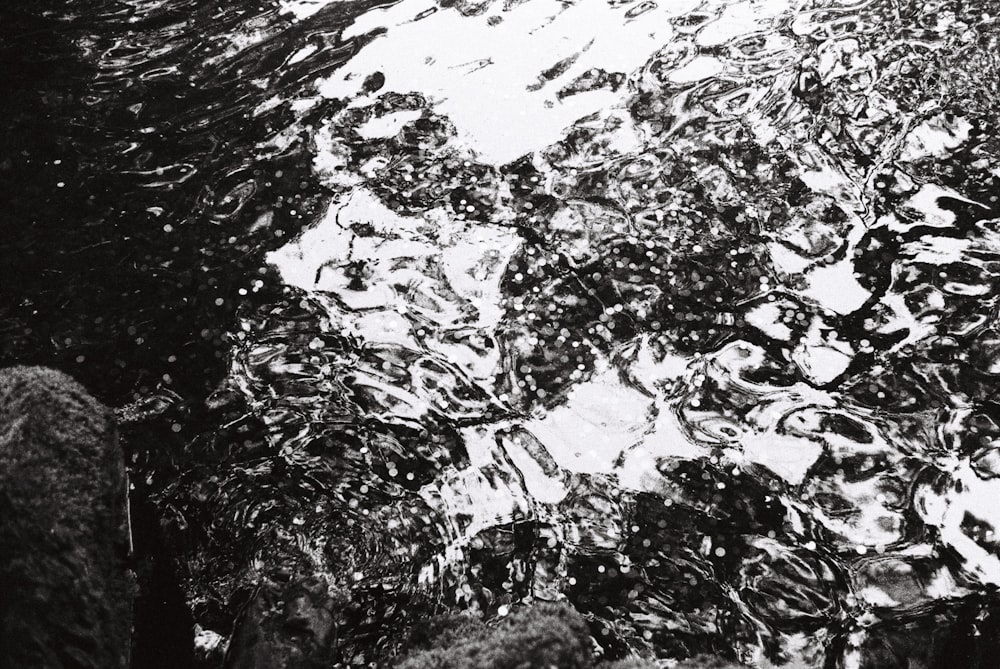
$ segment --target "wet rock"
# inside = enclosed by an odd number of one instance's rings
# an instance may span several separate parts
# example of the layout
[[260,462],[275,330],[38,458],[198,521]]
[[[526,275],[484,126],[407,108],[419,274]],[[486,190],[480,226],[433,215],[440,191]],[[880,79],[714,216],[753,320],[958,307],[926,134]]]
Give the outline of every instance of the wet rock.
[[[397,665],[401,669],[445,668],[459,669],[488,667],[492,669],[542,667],[561,669],[588,669],[595,666],[607,669],[652,669],[657,664],[635,656],[612,662],[597,663],[594,657],[587,622],[581,615],[565,604],[539,603],[533,606],[518,610],[494,625],[487,625],[468,615],[441,616],[427,620],[410,635],[409,654]],[[716,656],[702,655],[682,662],[677,669],[727,669],[737,666]]]
[[302,669],[332,665],[331,642],[335,639],[337,606],[347,600],[338,590],[331,588],[325,578],[317,576],[286,584],[268,580],[259,585],[255,595],[243,610],[229,646],[224,665],[226,669]]
[[123,669],[129,665],[133,586],[126,562],[129,550],[125,468],[112,413],[64,373],[42,368],[15,367],[0,372],[0,667]]
[[431,639],[426,648],[410,655],[397,666],[401,669],[458,669],[484,667],[498,669],[539,666],[566,669],[582,669],[592,666],[592,648],[586,623],[580,615],[564,605],[540,604],[517,612],[494,626],[476,626],[465,623],[462,629],[464,635],[457,639],[455,634],[445,633]]

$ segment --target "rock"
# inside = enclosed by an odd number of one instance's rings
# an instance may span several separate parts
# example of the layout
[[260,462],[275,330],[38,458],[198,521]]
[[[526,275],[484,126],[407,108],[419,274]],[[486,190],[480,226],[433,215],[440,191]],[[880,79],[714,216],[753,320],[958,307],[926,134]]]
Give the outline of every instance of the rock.
[[[494,625],[485,625],[469,615],[451,615],[429,620],[411,634],[409,655],[395,666],[404,669],[475,669],[486,667],[493,669],[528,669],[534,667],[546,667],[552,669],[654,669],[658,664],[637,657],[633,657],[609,663],[595,664],[593,653],[594,648],[585,619],[571,607],[565,604],[539,603],[514,612]],[[737,669],[737,665],[713,656],[703,655],[684,661],[677,669]]]
[[426,648],[411,655],[397,665],[400,669],[473,669],[484,667],[496,669],[539,667],[557,667],[561,669],[584,669],[592,666],[592,648],[585,620],[569,606],[541,603],[534,606],[517,611],[494,626],[461,623],[461,636],[450,634],[445,630],[429,640]]
[[123,669],[129,667],[133,585],[127,566],[129,542],[124,461],[112,413],[64,373],[42,368],[16,367],[0,371],[0,663],[2,667]]
[[302,669],[333,665],[332,644],[336,636],[338,611],[346,602],[346,595],[330,585],[325,577],[318,575],[284,584],[268,580],[259,584],[254,596],[243,610],[237,621],[224,663],[225,669]]

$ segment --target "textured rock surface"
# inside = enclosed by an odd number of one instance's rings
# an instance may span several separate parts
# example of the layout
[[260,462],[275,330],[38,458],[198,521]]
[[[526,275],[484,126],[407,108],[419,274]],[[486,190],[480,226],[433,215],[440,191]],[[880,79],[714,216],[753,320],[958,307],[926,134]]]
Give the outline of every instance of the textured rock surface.
[[518,667],[556,667],[572,669],[592,666],[592,646],[584,619],[567,606],[541,604],[517,612],[494,626],[477,625],[460,616],[452,617],[452,626],[446,626],[437,634],[430,633],[423,649],[413,654],[398,665],[401,669],[463,669],[477,667],[513,668]]
[[111,413],[64,373],[40,368],[16,367],[0,371],[0,667],[98,669],[125,668],[129,663],[133,587],[127,570],[128,542],[124,463]]
[[[565,669],[588,669],[595,666],[607,669],[653,669],[656,664],[637,658],[595,665],[594,650],[586,619],[567,605],[542,603],[517,611],[494,626],[487,626],[468,616],[456,615],[432,619],[416,629],[411,637],[411,650],[409,655],[396,665],[401,669],[527,669],[538,667]],[[678,669],[726,669],[737,666],[719,658],[701,656],[683,662]]]
[[230,644],[225,664],[227,669],[307,669],[332,666],[330,644],[336,635],[336,614],[344,602],[338,591],[330,587],[325,578],[316,577],[285,584],[267,581],[259,585],[254,596],[243,610]]

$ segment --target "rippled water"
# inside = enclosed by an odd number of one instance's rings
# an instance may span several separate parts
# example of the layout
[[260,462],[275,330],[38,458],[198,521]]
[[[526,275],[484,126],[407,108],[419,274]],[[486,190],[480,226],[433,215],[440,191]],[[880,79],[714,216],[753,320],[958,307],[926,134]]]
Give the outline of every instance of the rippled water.
[[757,666],[875,668],[996,666],[999,662],[1000,497],[1000,330],[995,326],[1000,255],[999,5],[984,1],[618,0],[293,0],[257,3],[129,0],[7,11],[1,28],[8,128],[0,168],[5,205],[3,360],[60,365],[137,418],[127,432],[137,490],[166,532],[211,667],[254,583],[320,574],[350,602],[338,614],[337,658],[360,665],[390,654],[404,625],[427,612],[469,607],[493,616],[525,601],[566,599],[585,615],[610,658],[632,651],[664,661],[712,651]]

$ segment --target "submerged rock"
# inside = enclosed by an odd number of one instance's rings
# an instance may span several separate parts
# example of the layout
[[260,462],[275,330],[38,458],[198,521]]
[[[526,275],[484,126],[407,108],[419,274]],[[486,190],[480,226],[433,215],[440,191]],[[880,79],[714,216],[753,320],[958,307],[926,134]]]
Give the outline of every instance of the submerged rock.
[[226,669],[256,669],[271,668],[294,669],[333,665],[332,642],[337,633],[337,614],[347,599],[323,578],[318,576],[287,584],[268,581],[259,585],[254,596],[243,610],[229,646],[225,662]]
[[129,553],[125,468],[112,413],[64,373],[42,368],[16,367],[0,371],[0,667],[112,669],[129,667],[133,588],[126,561]]
[[[411,635],[411,653],[395,666],[401,669],[469,669],[487,667],[494,669],[541,667],[564,669],[588,669],[595,666],[610,669],[652,669],[657,664],[635,657],[609,663],[596,664],[587,622],[580,614],[565,604],[540,603],[517,611],[493,626],[488,626],[466,615],[444,616],[427,621]],[[684,661],[678,669],[725,669],[736,666],[722,659],[710,656],[701,656]]]
[[457,629],[442,629],[440,634],[430,639],[427,648],[412,655],[397,665],[402,669],[460,669],[482,667],[508,668],[538,666],[574,669],[592,666],[592,649],[585,620],[568,606],[540,604],[517,612],[493,627],[470,624],[457,615],[454,619]]

